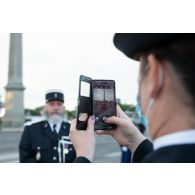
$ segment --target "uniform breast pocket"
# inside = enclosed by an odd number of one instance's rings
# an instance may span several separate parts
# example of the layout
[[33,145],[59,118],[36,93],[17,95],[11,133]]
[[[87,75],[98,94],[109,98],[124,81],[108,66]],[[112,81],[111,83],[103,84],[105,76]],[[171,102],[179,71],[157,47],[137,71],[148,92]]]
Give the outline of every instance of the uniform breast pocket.
[[49,149],[49,147],[45,142],[45,144],[43,143],[39,144],[41,143],[36,143],[32,145],[32,149],[35,156],[36,161],[39,162],[46,162],[47,160],[48,153]]

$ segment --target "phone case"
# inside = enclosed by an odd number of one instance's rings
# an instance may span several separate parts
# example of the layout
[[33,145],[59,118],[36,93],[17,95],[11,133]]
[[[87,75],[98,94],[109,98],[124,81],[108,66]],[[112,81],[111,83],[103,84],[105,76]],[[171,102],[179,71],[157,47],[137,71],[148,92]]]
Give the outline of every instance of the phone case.
[[[116,115],[116,110],[115,89],[115,84],[114,80],[93,80],[90,78],[83,75],[81,75],[79,81],[79,93],[78,97],[77,116],[77,122],[76,126],[78,130],[85,130],[87,127],[87,123],[88,119],[91,115],[95,115],[96,119],[94,129],[97,130],[112,130],[116,128],[116,125],[108,124],[103,121],[104,117],[108,117],[111,116]],[[89,96],[85,94],[86,95],[81,95],[81,88],[82,82],[88,83],[89,85]],[[113,85],[113,93],[110,95],[108,87],[106,89],[106,83],[109,83]],[[84,121],[79,120],[80,116],[83,114],[81,113],[87,113],[87,117]],[[102,89],[98,88],[94,88],[94,83],[99,83],[103,84]],[[95,95],[94,94],[95,90],[96,90],[99,89]],[[102,99],[98,100],[98,96]],[[110,99],[112,95],[112,102],[111,100],[110,102],[111,99]],[[101,97],[101,94],[105,94]],[[105,86],[104,88],[104,84],[105,82]]]
[[[87,122],[89,117],[93,114],[92,110],[91,93],[91,81],[92,79],[83,75],[81,75],[79,81],[79,92],[78,96],[77,111],[77,121],[76,128],[79,130],[85,130],[87,127]],[[82,82],[85,82],[89,84],[89,97],[81,95],[81,86]],[[79,120],[80,116],[82,113],[87,113],[88,116],[87,116],[86,120],[83,121]]]

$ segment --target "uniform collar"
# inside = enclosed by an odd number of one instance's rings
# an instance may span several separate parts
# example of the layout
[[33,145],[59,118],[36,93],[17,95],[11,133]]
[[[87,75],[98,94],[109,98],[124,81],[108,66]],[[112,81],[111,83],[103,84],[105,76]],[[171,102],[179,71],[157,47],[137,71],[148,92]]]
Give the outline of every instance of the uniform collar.
[[195,129],[190,129],[192,130],[189,130],[173,133],[166,135],[160,137],[154,140],[153,143],[154,150],[156,150],[163,147],[175,145],[188,144],[195,144]]
[[[43,127],[46,128],[47,128],[49,124],[50,127],[50,124],[53,126],[52,124],[54,123],[50,123],[48,120],[44,120],[43,123]],[[61,126],[61,123],[64,127],[66,123],[64,120],[61,122],[60,123]]]

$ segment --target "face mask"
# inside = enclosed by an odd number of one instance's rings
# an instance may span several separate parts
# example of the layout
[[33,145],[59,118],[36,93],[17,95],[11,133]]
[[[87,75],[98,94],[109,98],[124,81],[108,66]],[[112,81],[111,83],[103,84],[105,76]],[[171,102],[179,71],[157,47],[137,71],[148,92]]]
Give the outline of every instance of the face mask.
[[138,101],[135,109],[141,124],[143,124],[146,129],[147,125],[147,121],[145,117],[142,112],[141,106],[140,105],[140,101]]
[[140,120],[140,121],[148,131],[149,129],[149,123],[148,116],[151,109],[154,103],[154,99],[152,99],[150,100],[146,110],[146,114],[144,115],[142,111],[141,105],[140,98],[138,98],[138,102],[136,107],[136,111]]
[[[139,88],[138,92],[137,105],[136,110],[140,119],[143,125],[144,123],[145,125],[146,130],[149,130],[149,122],[148,117],[151,109],[155,102],[155,99],[154,98],[150,98],[148,105],[146,109],[145,116],[143,113],[141,106],[140,88],[141,84],[141,79],[139,82]],[[159,71],[160,71],[159,74],[159,78],[160,88],[162,87],[163,79],[163,75],[162,68],[160,68]]]

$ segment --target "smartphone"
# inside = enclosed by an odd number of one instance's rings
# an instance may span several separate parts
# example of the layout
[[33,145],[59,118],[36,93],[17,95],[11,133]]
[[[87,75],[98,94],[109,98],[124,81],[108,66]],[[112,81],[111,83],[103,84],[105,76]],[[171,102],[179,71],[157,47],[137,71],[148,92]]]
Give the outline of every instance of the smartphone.
[[95,119],[95,130],[111,130],[116,129],[116,125],[110,124],[104,122],[104,118],[107,117],[116,116],[116,107],[115,88],[115,81],[113,80],[91,80],[91,84],[92,102],[92,111],[96,118]]
[[[76,128],[79,130],[86,130],[87,126],[87,122],[89,117],[93,114],[92,111],[91,91],[91,83],[92,79],[89,77],[83,76],[85,75],[80,75],[79,82],[79,91],[78,95],[77,112],[77,121]],[[81,118],[83,114],[86,115],[88,116],[83,119]]]

